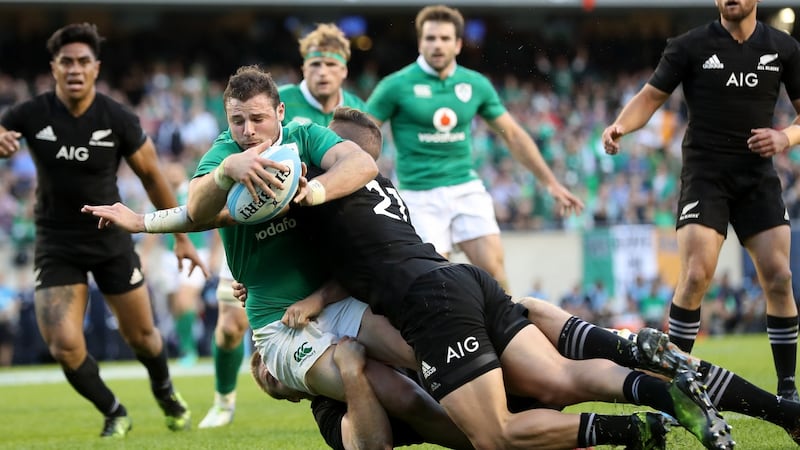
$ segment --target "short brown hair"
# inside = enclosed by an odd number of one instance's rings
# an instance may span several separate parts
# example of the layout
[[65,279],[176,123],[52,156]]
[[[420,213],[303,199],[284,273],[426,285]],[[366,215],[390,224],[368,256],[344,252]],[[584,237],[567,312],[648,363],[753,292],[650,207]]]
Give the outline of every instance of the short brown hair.
[[84,22],[85,23],[76,23],[67,25],[55,31],[47,41],[47,48],[53,58],[58,54],[63,46],[73,43],[83,43],[89,46],[97,60],[99,57],[101,43],[105,40],[98,32],[96,25]]
[[280,103],[280,98],[277,86],[270,73],[261,68],[257,65],[241,66],[235,74],[230,77],[226,88],[223,94],[223,103],[227,106],[228,100],[233,99],[239,100],[244,102],[260,94],[266,94],[272,101],[273,107],[277,107]]
[[342,30],[332,23],[324,23],[316,25],[317,27],[299,40],[299,50],[304,60],[311,50],[337,53],[343,57],[348,62],[351,56],[350,42],[346,37]]
[[329,123],[329,127],[333,130],[341,137],[352,141],[358,145],[375,159],[377,160],[380,155],[382,147],[382,134],[380,129],[376,122],[367,114],[359,110],[349,107],[339,107],[335,109],[332,121]]
[[441,5],[428,6],[419,11],[415,20],[415,25],[418,39],[422,37],[422,28],[424,23],[428,21],[452,23],[455,27],[456,39],[462,39],[464,30],[464,19],[462,15],[457,9]]

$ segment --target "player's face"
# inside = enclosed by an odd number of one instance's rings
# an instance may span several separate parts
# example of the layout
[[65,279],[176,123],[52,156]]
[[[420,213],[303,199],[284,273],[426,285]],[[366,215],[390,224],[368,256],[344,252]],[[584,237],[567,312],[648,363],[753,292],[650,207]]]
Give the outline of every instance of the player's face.
[[87,44],[75,42],[63,46],[51,62],[51,71],[56,83],[57,92],[68,99],[75,100],[83,99],[93,91],[97,77],[99,73],[100,64]]
[[447,22],[426,21],[422,27],[422,32],[419,41],[419,52],[430,66],[438,72],[444,72],[450,70],[455,63],[455,57],[460,53],[462,45],[462,40],[456,38],[456,30],[454,24]]
[[310,91],[314,98],[323,103],[329,98],[338,96],[342,85],[347,76],[348,72],[347,67],[339,61],[333,58],[322,57],[308,59],[304,62],[302,70],[304,79]]
[[721,15],[726,20],[732,22],[738,22],[754,13],[755,7],[759,0],[715,0]]
[[259,94],[245,101],[232,98],[228,99],[225,106],[228,123],[233,138],[241,148],[246,149],[269,140],[273,143],[279,138],[281,122],[284,117],[285,107],[282,101],[276,108],[272,103],[271,99],[265,94]]

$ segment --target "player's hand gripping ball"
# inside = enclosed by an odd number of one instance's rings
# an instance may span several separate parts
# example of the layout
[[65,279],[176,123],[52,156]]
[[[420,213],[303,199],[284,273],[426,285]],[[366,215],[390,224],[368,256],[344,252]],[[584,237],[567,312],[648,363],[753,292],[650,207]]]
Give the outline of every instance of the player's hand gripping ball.
[[233,219],[239,224],[256,224],[266,222],[277,216],[292,199],[297,191],[302,173],[301,163],[296,145],[292,144],[284,144],[271,147],[262,152],[260,157],[273,160],[289,167],[289,171],[280,171],[271,167],[266,169],[285,184],[283,190],[270,185],[271,190],[276,194],[276,198],[268,197],[258,186],[254,187],[259,198],[255,202],[244,184],[236,182],[228,192],[227,201],[227,206]]

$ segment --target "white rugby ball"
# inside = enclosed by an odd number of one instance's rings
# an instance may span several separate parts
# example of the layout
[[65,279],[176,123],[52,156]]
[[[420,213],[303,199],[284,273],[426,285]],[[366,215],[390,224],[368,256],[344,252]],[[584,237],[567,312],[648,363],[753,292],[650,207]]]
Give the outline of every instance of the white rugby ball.
[[273,146],[261,153],[260,157],[278,162],[288,167],[288,171],[280,171],[271,167],[265,169],[284,183],[284,189],[279,189],[270,185],[270,189],[275,193],[276,198],[269,197],[256,185],[256,192],[259,198],[258,202],[254,200],[244,184],[236,182],[229,191],[227,198],[227,206],[233,219],[239,224],[259,224],[270,220],[279,214],[295,195],[302,172],[299,153],[295,143]]

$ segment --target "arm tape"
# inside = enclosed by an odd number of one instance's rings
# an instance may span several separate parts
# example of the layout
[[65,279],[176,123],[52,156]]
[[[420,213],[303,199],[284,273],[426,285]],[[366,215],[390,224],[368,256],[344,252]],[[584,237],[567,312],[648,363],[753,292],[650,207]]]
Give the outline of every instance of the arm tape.
[[230,189],[235,182],[232,178],[224,174],[224,167],[225,159],[220,164],[214,171],[213,175],[216,185],[222,190],[226,191]]
[[324,203],[326,199],[326,190],[323,184],[315,179],[310,180],[307,186],[309,191],[308,196],[310,201],[310,205],[318,205]]
[[169,209],[155,211],[144,215],[144,224],[145,232],[150,233],[167,233],[182,232],[192,221],[189,219],[186,204],[181,206]]

